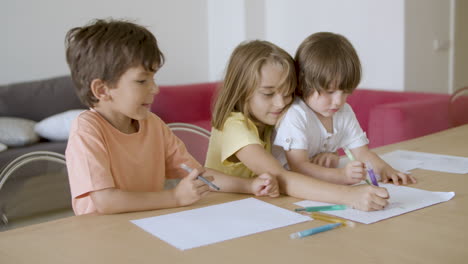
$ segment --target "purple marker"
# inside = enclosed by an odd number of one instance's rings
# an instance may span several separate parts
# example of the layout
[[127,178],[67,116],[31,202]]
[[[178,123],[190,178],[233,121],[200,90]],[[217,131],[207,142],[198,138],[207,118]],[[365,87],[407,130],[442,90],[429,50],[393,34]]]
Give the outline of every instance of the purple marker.
[[371,180],[373,184],[373,185],[378,186],[379,186],[371,164],[370,162],[366,162],[366,165],[367,171]]

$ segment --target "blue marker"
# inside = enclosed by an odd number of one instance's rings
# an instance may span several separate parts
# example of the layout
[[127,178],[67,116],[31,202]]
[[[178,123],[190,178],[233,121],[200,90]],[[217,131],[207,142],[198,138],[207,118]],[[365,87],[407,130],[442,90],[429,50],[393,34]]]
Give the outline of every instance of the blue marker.
[[372,166],[370,162],[366,162],[366,167],[370,178],[372,182],[375,186],[379,186],[374,172]]
[[329,224],[321,226],[306,230],[294,233],[291,234],[290,237],[292,239],[302,238],[308,236],[333,229],[342,225],[342,223],[332,223],[334,224]]
[[309,207],[297,208],[295,210],[296,212],[301,211],[311,212],[324,211],[340,210],[344,210],[348,207],[345,205],[328,205],[326,206],[313,206]]

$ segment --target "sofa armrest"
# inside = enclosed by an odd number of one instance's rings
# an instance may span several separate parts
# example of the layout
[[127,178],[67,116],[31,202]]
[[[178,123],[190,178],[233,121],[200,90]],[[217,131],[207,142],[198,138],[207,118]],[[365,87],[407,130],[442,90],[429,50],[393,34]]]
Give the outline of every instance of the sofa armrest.
[[450,128],[448,107],[449,101],[448,97],[436,98],[417,101],[409,101],[379,105],[370,110],[369,116],[368,133],[371,136],[369,145],[371,148],[398,142],[433,133]]
[[189,123],[197,125],[209,130],[211,129],[210,121],[211,119],[211,108],[213,99],[219,84],[214,82],[210,83],[205,83],[185,85],[160,86],[160,92],[155,97],[155,99],[151,107],[151,111],[160,117],[165,123],[180,122]]

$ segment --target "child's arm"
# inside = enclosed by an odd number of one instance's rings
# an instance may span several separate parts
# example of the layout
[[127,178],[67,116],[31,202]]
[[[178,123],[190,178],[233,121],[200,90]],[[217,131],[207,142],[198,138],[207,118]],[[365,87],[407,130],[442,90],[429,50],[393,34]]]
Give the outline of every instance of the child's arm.
[[311,162],[320,166],[328,168],[337,168],[339,163],[339,159],[340,159],[337,153],[338,152],[325,152],[317,154],[310,159],[310,163]]
[[[157,192],[130,192],[114,188],[110,188],[91,192],[90,196],[94,203],[98,212],[104,214],[111,214],[129,212],[169,208],[189,205],[199,200],[210,191],[208,186],[201,181],[196,179],[199,174],[198,170],[194,169],[187,177],[183,178],[179,184],[174,189]],[[213,180],[210,177],[208,179]]]
[[395,185],[399,185],[400,180],[404,185],[412,183],[416,183],[416,179],[412,176],[402,172],[396,170],[383,160],[376,154],[372,151],[370,151],[367,145],[361,147],[355,148],[351,150],[354,156],[359,160],[365,162],[370,162],[373,167],[374,171],[381,176],[382,182],[386,183],[392,181]]
[[203,173],[203,176],[212,176],[214,179],[213,183],[220,187],[220,191],[224,192],[245,193],[253,194],[257,196],[262,196],[279,197],[279,189],[277,179],[271,175],[266,173],[262,174],[255,178],[249,179],[227,175],[218,171],[207,168],[205,173]]
[[256,144],[252,144],[244,147],[235,153],[236,157],[256,174],[268,173],[277,177],[281,193],[299,198],[317,201],[341,204],[345,204],[353,208],[365,211],[380,210],[384,208],[388,203],[389,195],[385,188],[381,188],[367,185],[352,186],[338,185],[322,181],[297,173],[285,170],[277,160],[260,145]]
[[309,161],[307,150],[291,149],[293,150],[285,151],[286,157],[291,170],[296,172],[311,176],[315,178],[333,183],[340,184],[354,184],[358,183],[364,179],[365,175],[365,171],[362,162],[357,161],[353,161],[348,163],[345,168],[326,168]]

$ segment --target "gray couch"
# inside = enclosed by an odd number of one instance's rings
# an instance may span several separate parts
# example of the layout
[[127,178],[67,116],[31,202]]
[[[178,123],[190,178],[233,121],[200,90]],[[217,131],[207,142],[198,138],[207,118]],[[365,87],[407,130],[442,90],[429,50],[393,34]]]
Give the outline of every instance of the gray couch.
[[[0,231],[38,222],[46,221],[66,216],[72,215],[70,192],[65,164],[62,157],[57,158],[55,162],[46,161],[37,154],[32,154],[31,159],[26,159],[24,154],[39,151],[49,151],[64,154],[67,145],[67,141],[51,141],[41,138],[39,142],[19,147],[11,147],[0,153]],[[7,117],[22,118],[38,122],[50,116],[74,109],[86,109],[77,96],[70,75],[47,79],[0,86],[0,117]],[[19,156],[23,158],[14,163],[10,163]],[[12,165],[16,165],[15,169],[11,169]],[[16,164],[22,164],[19,168]],[[10,169],[6,168],[9,163]]]
[[[36,81],[18,83],[0,86],[0,117],[15,117],[28,119],[38,122],[50,116],[72,109],[84,109],[86,108],[79,100],[74,90],[74,86],[70,76],[64,76]],[[49,141],[45,139],[41,139],[41,141],[31,145],[20,147],[9,147],[6,151],[0,152],[0,170],[7,164],[18,156],[34,151],[51,151],[64,154],[66,146],[66,141]]]

